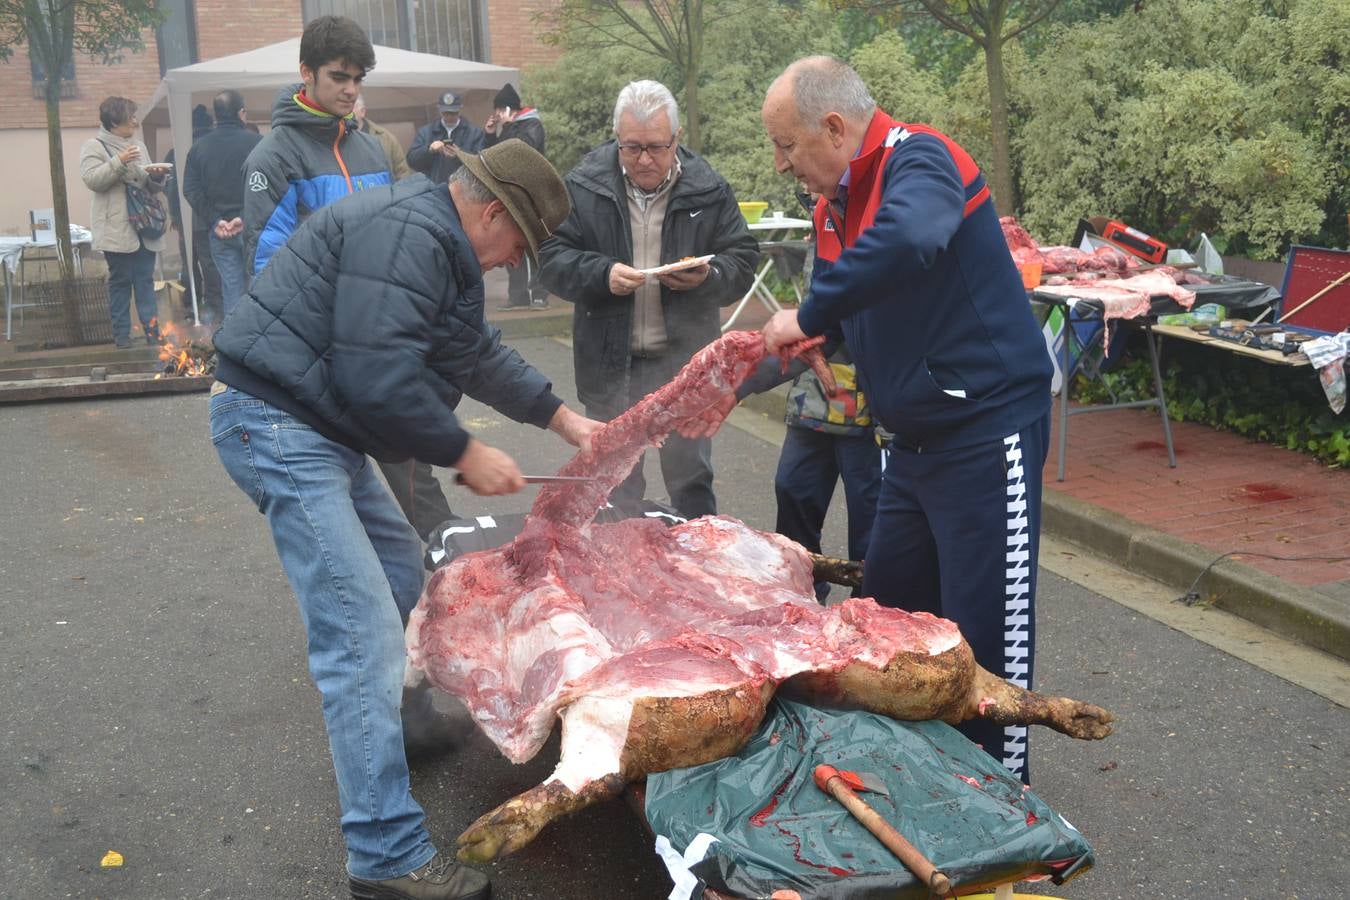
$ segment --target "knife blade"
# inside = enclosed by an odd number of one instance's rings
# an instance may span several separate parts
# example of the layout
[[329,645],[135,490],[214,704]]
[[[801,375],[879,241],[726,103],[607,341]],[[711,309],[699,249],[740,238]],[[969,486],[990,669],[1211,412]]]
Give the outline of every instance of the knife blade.
[[[573,476],[551,475],[523,475],[523,480],[528,484],[569,483],[577,482],[582,483],[596,481],[596,476]],[[463,486],[467,483],[462,473],[457,473],[454,480],[457,485]]]

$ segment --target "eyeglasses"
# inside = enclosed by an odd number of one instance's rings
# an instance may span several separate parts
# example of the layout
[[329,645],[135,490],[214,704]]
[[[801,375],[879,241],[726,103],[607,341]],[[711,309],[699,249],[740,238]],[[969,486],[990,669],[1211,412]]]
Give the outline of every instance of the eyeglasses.
[[654,159],[670,150],[676,142],[674,135],[670,141],[664,144],[654,144],[622,143],[618,144],[619,152],[627,158],[637,159],[645,152]]

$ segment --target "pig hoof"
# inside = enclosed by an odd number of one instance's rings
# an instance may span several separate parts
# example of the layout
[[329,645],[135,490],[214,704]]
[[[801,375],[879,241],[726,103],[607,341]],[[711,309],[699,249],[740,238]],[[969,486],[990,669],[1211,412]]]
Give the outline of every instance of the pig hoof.
[[508,802],[479,818],[459,836],[457,856],[460,861],[470,863],[485,863],[517,851],[535,838],[542,826],[534,823],[518,803]]
[[1110,712],[1094,705],[1078,701],[1071,701],[1064,717],[1055,723],[1065,734],[1078,739],[1087,740],[1097,740],[1105,738],[1112,733],[1114,717]]

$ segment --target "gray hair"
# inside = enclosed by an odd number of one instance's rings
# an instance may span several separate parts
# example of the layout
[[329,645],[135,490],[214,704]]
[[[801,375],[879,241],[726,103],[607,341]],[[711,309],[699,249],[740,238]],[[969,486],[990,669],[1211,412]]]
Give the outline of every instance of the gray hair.
[[631,114],[641,123],[648,123],[658,113],[663,110],[667,113],[673,135],[679,131],[679,115],[677,103],[670,90],[660,83],[652,80],[632,81],[621,90],[614,109],[613,120],[614,131],[617,136],[621,116],[625,111]]
[[449,176],[448,184],[453,185],[458,183],[462,194],[468,201],[486,204],[498,198],[467,166],[462,165]]
[[801,122],[813,128],[819,128],[827,114],[835,112],[852,121],[869,122],[876,109],[876,103],[860,76],[849,65],[832,56],[813,56],[798,60],[791,64],[779,78],[790,78],[794,103]]

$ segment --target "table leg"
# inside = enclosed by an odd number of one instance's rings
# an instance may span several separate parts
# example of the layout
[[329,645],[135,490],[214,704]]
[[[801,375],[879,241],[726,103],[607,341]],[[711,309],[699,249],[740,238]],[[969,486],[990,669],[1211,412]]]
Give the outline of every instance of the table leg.
[[[754,297],[764,302],[760,292],[763,280],[771,268],[773,260],[769,260],[762,266],[750,288],[738,303],[733,312],[720,329],[724,332],[730,330],[748,302]],[[777,304],[775,300],[771,311],[777,311]]]
[[1147,321],[1144,325],[1145,337],[1148,347],[1154,380],[1156,397],[1161,418],[1170,467],[1175,469],[1177,465],[1168,412],[1166,407],[1164,390],[1160,370],[1159,355],[1151,325]]
[[1061,368],[1060,413],[1058,445],[1057,481],[1065,481],[1067,440],[1067,432],[1069,416],[1069,408],[1068,399],[1072,375],[1070,359],[1070,342],[1074,333],[1068,307],[1063,307],[1064,335]]
[[9,269],[0,261],[0,269],[3,269],[4,276],[5,298],[5,313],[6,323],[5,336],[7,341],[12,339],[11,323],[12,309],[12,284]]

